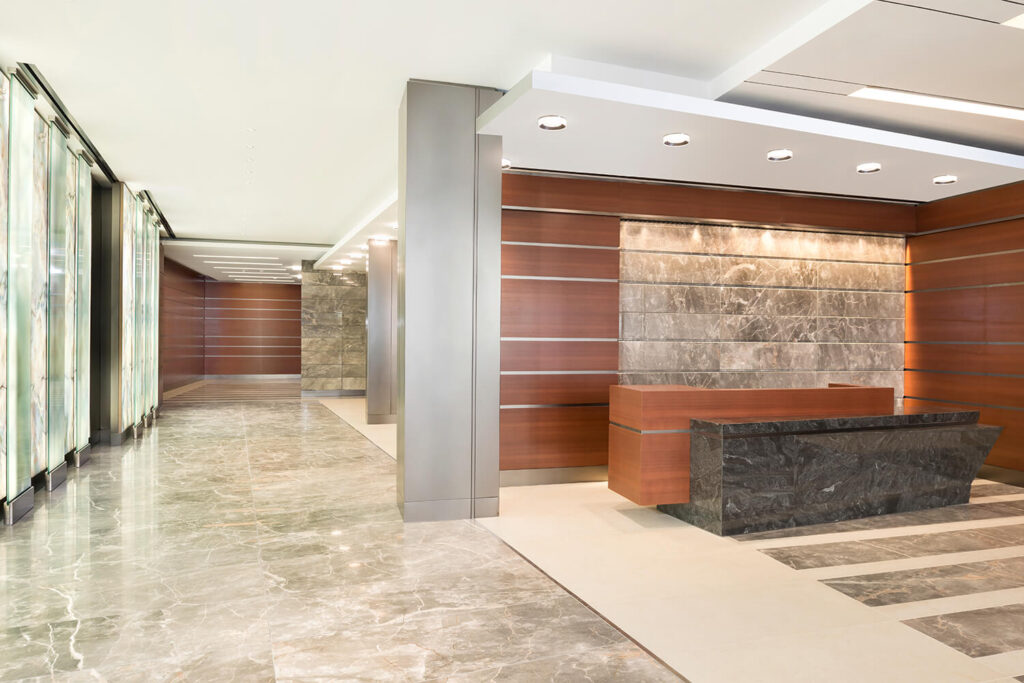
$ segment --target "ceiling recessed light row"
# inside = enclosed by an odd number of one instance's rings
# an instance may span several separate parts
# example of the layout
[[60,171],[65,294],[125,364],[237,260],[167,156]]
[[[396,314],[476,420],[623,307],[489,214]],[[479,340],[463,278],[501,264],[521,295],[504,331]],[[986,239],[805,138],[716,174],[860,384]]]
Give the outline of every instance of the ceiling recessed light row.
[[[556,115],[545,115],[538,118],[538,124],[541,129],[551,131],[564,130],[567,126],[567,118]],[[689,144],[691,140],[688,134],[681,132],[673,132],[663,136],[662,141],[665,146],[672,147],[681,147]],[[767,154],[767,161],[772,162],[781,162],[791,160],[794,156],[793,151],[787,148],[771,149]],[[863,175],[878,173],[883,169],[881,163],[875,162],[866,162],[856,166],[856,172]],[[958,181],[958,176],[947,174],[934,177],[932,182],[937,185],[948,185]],[[502,162],[502,169],[511,168],[511,162],[503,157]]]

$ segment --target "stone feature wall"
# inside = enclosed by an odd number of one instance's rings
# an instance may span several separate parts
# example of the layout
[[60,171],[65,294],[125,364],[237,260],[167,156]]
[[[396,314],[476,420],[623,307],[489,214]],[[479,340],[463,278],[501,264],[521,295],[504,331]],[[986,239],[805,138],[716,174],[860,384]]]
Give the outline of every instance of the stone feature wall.
[[308,391],[342,393],[353,395],[366,393],[366,335],[367,289],[365,273],[346,273],[312,269],[312,261],[304,261],[303,265],[301,291],[301,390]]
[[786,388],[823,386],[832,382],[894,387],[897,398],[903,396],[904,334],[904,239],[775,229],[623,221],[621,228],[620,280],[620,384],[681,384],[717,388],[773,387]]

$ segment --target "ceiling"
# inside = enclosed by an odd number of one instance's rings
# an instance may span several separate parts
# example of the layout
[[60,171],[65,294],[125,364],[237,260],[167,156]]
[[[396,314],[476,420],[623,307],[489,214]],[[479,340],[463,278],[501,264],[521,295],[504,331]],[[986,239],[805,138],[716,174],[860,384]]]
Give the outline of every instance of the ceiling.
[[[478,132],[502,136],[504,156],[516,167],[615,176],[658,178],[697,183],[923,202],[1013,182],[1024,181],[1024,157],[862,127],[758,109],[679,94],[546,71],[536,71],[480,117]],[[569,123],[564,130],[546,131],[537,126],[538,118],[547,114],[563,115]],[[676,132],[687,133],[691,141],[682,147],[665,147],[661,136]],[[793,158],[780,163],[767,160],[768,151],[783,148],[793,151]],[[857,165],[869,162],[881,163],[881,171],[869,175],[856,172]],[[948,174],[958,176],[957,183],[936,185],[932,178]]]
[[397,113],[404,83],[411,77],[509,88],[550,52],[697,78],[712,77],[810,11],[833,0],[646,0],[627,4],[613,0],[521,0],[483,5],[477,0],[366,2],[327,0],[178,0],[171,2],[37,0],[5,4],[0,17],[0,63],[9,67],[20,61],[37,65],[119,177],[136,190],[149,189],[178,236],[205,239],[335,243],[384,203],[397,187]]
[[1024,108],[1024,31],[1001,23],[1024,13],[1024,2],[1003,0],[909,0],[905,2],[875,1],[754,74],[720,98],[724,101],[875,127],[1024,155],[1024,122],[852,98],[845,95],[866,85]]
[[301,261],[316,260],[324,251],[325,245],[293,245],[274,243],[239,243],[208,240],[174,239],[162,239],[162,245],[166,256],[206,276],[217,280],[242,282],[255,281],[276,282],[286,284],[300,284]]

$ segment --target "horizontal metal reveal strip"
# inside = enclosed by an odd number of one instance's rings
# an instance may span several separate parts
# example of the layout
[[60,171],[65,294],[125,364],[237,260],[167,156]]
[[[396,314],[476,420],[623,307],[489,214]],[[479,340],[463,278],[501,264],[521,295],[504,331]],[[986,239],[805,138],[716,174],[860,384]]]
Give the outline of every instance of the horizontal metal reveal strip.
[[1024,412],[1024,407],[1016,407],[986,404],[975,403],[945,399],[934,398],[906,395],[904,395],[903,399],[909,399],[929,402],[968,406],[980,408],[988,408],[1004,410]]
[[976,376],[991,377],[1016,378],[1024,378],[1024,375],[1020,374],[990,373],[962,371],[950,370],[939,370],[924,368],[917,368],[905,367],[903,371],[910,372],[914,372],[929,373],[951,375]]
[[620,372],[617,370],[547,370],[543,371],[539,370],[526,370],[524,371],[500,371],[500,375],[616,375]]
[[533,280],[556,281],[591,282],[601,282],[618,283],[619,279],[605,278],[591,278],[569,277],[543,276],[502,275],[500,279],[517,280]]
[[[728,258],[742,258],[752,260],[756,259],[775,260],[789,260],[813,262],[834,263],[865,265],[875,265],[901,267],[906,265],[903,261],[897,262],[856,260],[850,259],[833,259],[792,256],[778,256],[756,255],[737,253],[722,253],[683,251],[669,251],[654,249],[640,249],[620,248],[621,252],[628,253],[662,254],[668,256],[684,255],[689,256],[702,256]],[[902,239],[894,237],[893,239]]]
[[544,247],[561,248],[584,249],[620,251],[620,247],[583,245],[559,243],[523,242],[511,241],[502,241],[500,245],[519,246],[529,246]]
[[608,407],[609,403],[566,403],[564,404],[512,404],[499,406],[501,410],[512,409],[554,408],[571,407]]
[[642,285],[699,287],[767,289],[817,291],[855,292],[872,293],[905,294],[906,289],[888,290],[852,288],[809,287],[805,286],[737,284],[677,281],[646,281],[619,279],[619,284]]
[[618,423],[614,422],[610,422],[611,425],[618,427],[637,434],[686,434],[691,433],[691,429],[680,429],[658,430],[641,430]]
[[526,337],[500,337],[499,341],[527,341],[550,342],[618,342],[619,338],[563,338],[541,337],[534,338]]

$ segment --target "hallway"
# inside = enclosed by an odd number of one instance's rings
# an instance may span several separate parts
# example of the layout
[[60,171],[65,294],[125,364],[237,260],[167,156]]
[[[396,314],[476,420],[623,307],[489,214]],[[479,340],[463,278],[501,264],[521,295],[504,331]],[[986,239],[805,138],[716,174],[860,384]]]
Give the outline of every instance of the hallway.
[[36,511],[0,536],[0,679],[86,680],[494,680],[678,680],[668,670],[473,521],[403,524],[395,503],[395,462],[318,402],[295,400],[174,404],[138,442],[94,451],[91,465],[71,473],[66,486],[51,495],[38,494]]

